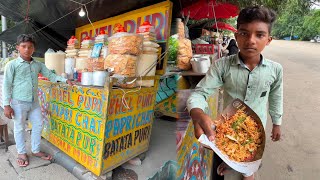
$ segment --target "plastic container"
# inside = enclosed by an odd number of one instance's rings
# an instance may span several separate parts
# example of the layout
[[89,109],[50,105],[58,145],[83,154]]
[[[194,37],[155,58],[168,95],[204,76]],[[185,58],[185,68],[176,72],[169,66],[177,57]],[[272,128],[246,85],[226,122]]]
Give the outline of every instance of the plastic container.
[[51,70],[55,70],[56,74],[60,75],[65,72],[65,60],[66,54],[63,52],[57,51],[59,52],[54,52],[54,51],[49,49],[45,54],[45,64],[47,68]]
[[74,68],[73,75],[74,82],[75,80],[76,82],[78,78],[78,74],[76,68]]
[[68,40],[67,45],[70,46],[78,46],[79,44],[79,42],[75,36],[70,36],[72,37]]
[[191,61],[193,71],[197,73],[205,73],[209,70],[210,64],[210,59],[204,58],[193,58]]
[[109,74],[107,71],[94,71],[93,74],[93,85],[96,86],[104,86],[105,84],[106,79]]
[[152,24],[148,21],[145,21],[139,28],[139,33],[150,32],[155,33],[155,27],[151,25]]
[[[137,63],[137,75],[140,76],[155,76],[156,72],[156,64],[158,56],[157,54],[142,54],[138,60]],[[137,82],[137,86],[151,87],[154,86],[154,80],[140,80],[140,79],[138,76]]]
[[[77,81],[80,82],[81,82],[82,77],[81,79],[82,75],[82,74],[83,73],[79,72],[78,73]],[[75,79],[75,81],[76,81],[76,80]]]
[[67,75],[68,79],[72,79],[73,77],[74,70],[75,66],[75,59],[73,58],[66,58],[65,61],[65,72]]
[[88,86],[94,85],[93,84],[93,72],[82,72],[81,79],[81,85]]
[[76,59],[76,69],[81,72],[84,71],[88,70],[88,59],[90,58],[84,57],[79,57],[77,58]]

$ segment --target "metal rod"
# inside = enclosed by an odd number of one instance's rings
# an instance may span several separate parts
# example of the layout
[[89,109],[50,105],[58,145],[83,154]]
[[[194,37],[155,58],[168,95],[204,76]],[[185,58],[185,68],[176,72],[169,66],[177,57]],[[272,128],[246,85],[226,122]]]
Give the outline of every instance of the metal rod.
[[[7,58],[7,54],[8,54],[6,46],[6,44],[3,40],[2,42],[2,58]],[[7,28],[7,23],[6,18],[5,16],[1,16],[2,30],[3,33]]]

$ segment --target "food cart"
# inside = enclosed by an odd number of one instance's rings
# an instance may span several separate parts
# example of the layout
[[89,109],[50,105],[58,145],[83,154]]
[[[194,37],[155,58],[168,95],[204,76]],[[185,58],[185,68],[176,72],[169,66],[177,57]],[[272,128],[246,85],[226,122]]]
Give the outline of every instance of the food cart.
[[[177,93],[179,100],[178,107],[179,115],[179,119],[177,122],[177,162],[178,166],[177,175],[177,179],[212,179],[213,177],[212,173],[213,167],[213,151],[203,147],[198,141],[195,137],[194,132],[194,127],[190,116],[186,109],[186,103],[187,99],[193,91],[192,89],[186,88],[184,89],[179,89],[179,92]],[[216,118],[220,108],[219,109],[221,95],[217,94],[212,96],[208,100],[209,109],[209,114],[212,119]]]
[[[161,68],[157,70],[156,76],[143,77],[143,80],[154,80],[154,86],[128,89],[113,88],[114,80],[106,81],[105,87],[70,86],[63,84],[58,84],[40,80],[38,92],[40,104],[44,118],[44,124],[43,137],[78,162],[98,176],[110,171],[131,159],[148,150],[153,120],[154,120],[154,109],[159,80],[159,76],[165,71],[166,62],[165,60],[159,63]],[[93,37],[95,33],[103,29],[111,35],[114,26],[119,23],[123,25],[129,32],[135,32],[139,25],[145,20],[149,20],[152,24],[156,25],[156,33],[158,42],[163,50],[166,50],[167,40],[170,28],[172,5],[171,1],[166,1],[118,16],[96,22],[76,29],[76,38],[81,39],[87,36]]]
[[155,116],[158,118],[163,116],[167,116],[175,118],[178,118],[176,109],[177,99],[176,93],[178,89],[178,83],[179,75],[175,73],[166,73],[165,75],[161,76],[157,93],[157,96],[155,108]]

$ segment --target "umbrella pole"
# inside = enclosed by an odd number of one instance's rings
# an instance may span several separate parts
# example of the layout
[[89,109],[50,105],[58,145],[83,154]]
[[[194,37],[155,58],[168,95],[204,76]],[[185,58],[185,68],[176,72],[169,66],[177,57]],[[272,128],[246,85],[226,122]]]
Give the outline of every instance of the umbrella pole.
[[[214,15],[215,21],[217,31],[218,33],[218,28],[217,21],[214,8],[214,4],[212,4],[212,7]],[[212,3],[213,3],[213,2],[212,1]]]
[[[218,34],[219,31],[216,17],[214,8],[214,4],[212,4],[212,7],[214,15],[215,21],[217,32]],[[220,48],[219,41],[218,44],[218,58],[220,58],[220,53],[221,49]],[[219,40],[219,37],[218,38]]]

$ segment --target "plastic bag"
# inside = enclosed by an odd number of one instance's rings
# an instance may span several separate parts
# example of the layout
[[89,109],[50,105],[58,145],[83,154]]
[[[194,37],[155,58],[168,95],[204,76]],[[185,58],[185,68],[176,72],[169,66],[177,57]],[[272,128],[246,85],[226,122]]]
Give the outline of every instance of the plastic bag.
[[145,35],[143,36],[144,40],[145,41],[149,41],[156,42],[156,40],[157,40],[155,36]]
[[190,58],[191,60],[192,56],[192,50],[191,41],[188,39],[179,39],[178,42],[179,43],[178,48],[179,46],[178,51],[178,55],[182,56],[186,56]]
[[104,69],[110,68],[114,68],[114,73],[116,74],[132,77],[136,76],[136,66],[138,58],[138,57],[130,55],[111,54],[109,54],[106,58],[104,62]]
[[84,57],[80,57],[76,58],[76,68],[79,72],[88,71],[89,67],[88,69],[88,59],[90,58]]
[[95,39],[95,43],[101,43],[106,44],[108,41],[108,36],[104,34],[102,34],[98,35]]
[[185,38],[185,26],[181,19],[179,18],[177,22],[178,26],[178,32],[179,38]]
[[122,33],[117,33],[108,39],[109,41],[108,47],[110,55],[111,54],[124,54],[137,55],[141,54],[142,50],[142,47],[143,37],[139,35],[130,33],[120,32]]
[[56,52],[52,49],[50,48],[44,53],[54,53]]
[[178,55],[177,58],[177,65],[179,69],[184,70],[190,70],[192,68],[190,60],[192,59],[190,57]]
[[144,47],[143,49],[143,53],[148,53],[146,54],[155,53],[155,55],[158,51],[158,49],[157,48],[149,47]]
[[144,41],[143,43],[143,47],[149,47],[158,48],[160,45],[154,42],[150,41]]
[[89,58],[88,61],[88,71],[103,71],[104,69],[104,58],[102,57],[98,57],[100,58]]

